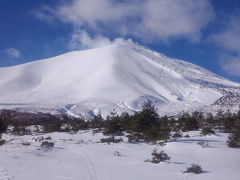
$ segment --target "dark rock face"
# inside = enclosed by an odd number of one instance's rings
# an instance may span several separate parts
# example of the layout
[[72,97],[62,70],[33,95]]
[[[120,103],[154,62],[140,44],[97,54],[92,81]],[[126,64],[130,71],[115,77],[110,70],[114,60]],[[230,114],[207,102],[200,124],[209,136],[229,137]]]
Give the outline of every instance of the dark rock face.
[[215,102],[213,105],[217,105],[217,106],[230,108],[233,107],[240,107],[240,94],[238,93],[232,93],[230,92],[226,94]]

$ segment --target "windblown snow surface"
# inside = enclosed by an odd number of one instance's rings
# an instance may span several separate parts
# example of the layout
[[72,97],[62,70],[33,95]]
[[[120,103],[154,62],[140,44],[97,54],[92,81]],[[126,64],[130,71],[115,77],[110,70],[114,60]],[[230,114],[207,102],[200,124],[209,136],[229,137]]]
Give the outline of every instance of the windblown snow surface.
[[[187,138],[180,138],[174,142],[169,142],[163,146],[144,143],[128,143],[126,137],[124,137],[124,142],[113,144],[101,144],[97,143],[104,136],[100,133],[93,135],[91,131],[81,131],[75,134],[61,133],[53,133],[41,135],[35,135],[16,136],[9,134],[4,134],[3,138],[7,140],[6,144],[0,147],[0,180],[239,180],[240,174],[240,150],[227,147],[226,143],[228,135],[223,133],[217,133],[217,135],[205,136],[200,136],[199,131],[191,132],[186,132],[191,136]],[[168,154],[171,158],[169,161],[158,164],[149,163],[144,161],[152,158],[151,154],[153,149],[162,150]],[[204,172],[201,174],[186,174],[182,173],[193,163],[199,164],[202,168]],[[39,147],[42,143],[34,140],[40,139],[42,135],[45,139],[50,136],[55,144],[53,148],[47,149]],[[208,147],[202,148],[198,142],[203,142],[208,143]],[[29,142],[29,146],[21,145]]]
[[41,60],[12,67],[0,68],[0,108],[10,109],[11,108],[30,109],[38,111],[56,111],[65,112],[71,115],[77,115],[90,116],[100,111],[105,115],[114,109],[120,113],[124,111],[131,112],[140,110],[144,102],[151,102],[158,107],[160,113],[164,114],[169,113],[185,111],[210,105],[223,96],[223,91],[239,91],[240,85],[218,76],[200,67],[184,61],[169,58],[163,55],[136,44],[127,42],[116,43],[103,47],[94,49],[72,52],[45,60]]

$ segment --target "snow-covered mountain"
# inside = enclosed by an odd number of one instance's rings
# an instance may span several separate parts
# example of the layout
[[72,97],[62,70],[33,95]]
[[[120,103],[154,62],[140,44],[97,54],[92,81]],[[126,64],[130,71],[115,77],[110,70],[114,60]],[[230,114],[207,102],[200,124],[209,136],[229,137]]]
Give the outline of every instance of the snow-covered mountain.
[[37,61],[12,67],[0,68],[0,108],[15,108],[30,109],[38,111],[46,111],[44,110],[66,112],[72,115],[80,115],[87,116],[101,111],[104,116],[114,109],[118,112],[128,111],[129,112],[139,110],[144,102],[150,101],[158,107],[160,113],[175,113],[179,112],[211,105],[224,96],[232,92],[240,94],[240,84],[228,80],[218,76],[200,67],[190,63],[175,59],[170,58],[141,46],[130,42],[121,42],[94,49],[72,52],[44,60]]

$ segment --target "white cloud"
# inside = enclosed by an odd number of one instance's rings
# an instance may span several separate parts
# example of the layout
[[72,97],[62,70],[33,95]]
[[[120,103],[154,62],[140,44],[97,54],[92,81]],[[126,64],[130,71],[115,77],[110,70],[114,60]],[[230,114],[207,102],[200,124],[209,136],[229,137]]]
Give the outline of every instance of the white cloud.
[[240,22],[240,13],[239,13],[226,19],[224,29],[210,38],[214,41],[213,42],[225,53],[220,53],[219,55],[219,59],[221,67],[227,72],[232,75],[240,76]]
[[45,5],[42,6],[40,11],[38,10],[34,10],[32,13],[40,19],[44,20],[50,23],[51,23],[55,20],[54,13],[55,15],[55,10]]
[[149,37],[149,35],[153,39],[157,38],[163,40],[167,40],[170,38],[184,37],[194,41],[198,40],[201,36],[201,31],[214,17],[214,12],[212,7],[207,0],[180,0],[182,1],[176,0],[161,0],[157,1],[155,0],[151,0],[146,2],[143,9],[142,20],[138,25],[138,29],[137,34],[143,37]]
[[167,41],[172,38],[176,38],[183,37],[195,41],[201,37],[201,30],[206,27],[209,22],[214,18],[214,11],[209,1],[207,0],[142,0],[128,1],[124,0],[120,1],[112,0],[73,0],[65,4],[61,4],[58,8],[52,8],[44,6],[36,15],[43,19],[47,19],[48,21],[54,17],[63,22],[71,23],[76,27],[83,29],[87,27],[93,31],[100,33],[106,33],[110,31],[120,36],[129,35],[133,36],[145,41],[151,41],[156,40]]
[[225,71],[232,75],[239,76],[240,76],[240,57],[239,53],[238,55],[232,55],[229,53],[221,53],[220,56],[219,61],[220,59],[220,64]]
[[96,36],[92,37],[84,30],[75,30],[73,34],[72,35],[71,40],[69,42],[69,47],[71,50],[84,49],[100,47],[106,45],[107,45],[111,43],[111,40],[105,37],[98,35],[94,35]]
[[132,43],[134,42],[130,39],[117,38],[113,40],[111,40],[108,38],[98,35],[91,36],[88,32],[84,30],[80,30],[76,29],[72,34],[71,38],[69,42],[69,49],[73,50],[86,49],[95,48],[104,46],[109,45],[113,43],[122,43],[129,42],[127,43]]
[[240,52],[240,13],[236,15],[226,19],[225,25],[222,31],[212,36],[213,41],[217,44],[216,45],[224,49],[231,51]]
[[19,58],[21,55],[20,51],[14,48],[9,48],[4,50],[3,51],[3,52],[7,57],[15,59],[13,58]]
[[65,4],[55,9],[55,15],[63,21],[68,22],[74,23],[76,25],[81,25],[79,26],[86,24],[95,27],[97,26],[99,22],[106,22],[104,23],[112,22],[114,21],[123,19],[129,16],[131,16],[135,14],[134,9],[138,8],[134,7],[135,3],[125,3],[127,2],[118,3],[117,1],[107,0],[72,0],[71,3]]

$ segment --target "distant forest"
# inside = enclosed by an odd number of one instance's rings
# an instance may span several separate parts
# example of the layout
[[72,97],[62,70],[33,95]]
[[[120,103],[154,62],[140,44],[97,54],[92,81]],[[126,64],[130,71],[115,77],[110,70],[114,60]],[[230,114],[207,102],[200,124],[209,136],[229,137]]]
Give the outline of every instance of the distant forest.
[[[166,116],[160,117],[155,106],[148,103],[143,105],[142,110],[133,114],[123,113],[120,115],[114,110],[104,119],[100,112],[90,120],[86,120],[82,118],[75,118],[64,115],[55,116],[50,114],[38,113],[29,113],[7,110],[3,110],[0,115],[0,140],[1,138],[1,133],[6,132],[12,133],[18,135],[22,135],[34,133],[67,132],[73,133],[82,130],[93,129],[94,132],[101,132],[109,138],[101,139],[102,142],[114,143],[121,142],[121,138],[118,136],[127,135],[129,142],[149,142],[153,143],[160,142],[166,142],[183,136],[181,132],[196,131],[201,131],[202,136],[209,135],[219,133],[217,132],[229,133],[229,137],[227,143],[230,148],[240,148],[240,109],[238,113],[223,112],[219,110],[214,117],[211,113],[205,114],[201,112],[185,113],[180,114],[178,117],[168,117]],[[32,130],[30,127],[34,127],[34,132]]]

